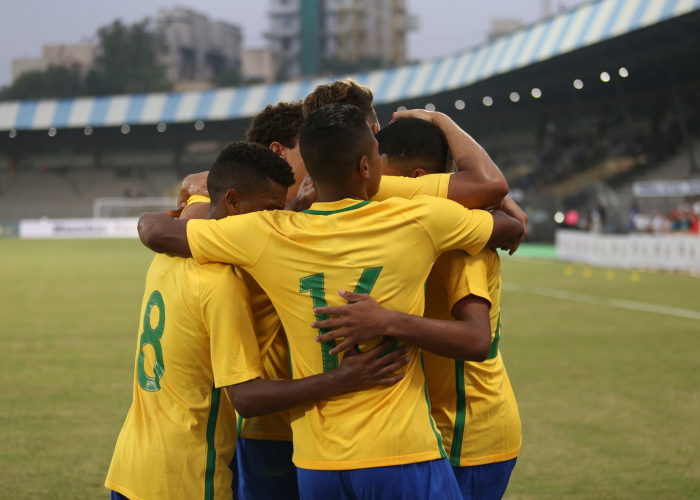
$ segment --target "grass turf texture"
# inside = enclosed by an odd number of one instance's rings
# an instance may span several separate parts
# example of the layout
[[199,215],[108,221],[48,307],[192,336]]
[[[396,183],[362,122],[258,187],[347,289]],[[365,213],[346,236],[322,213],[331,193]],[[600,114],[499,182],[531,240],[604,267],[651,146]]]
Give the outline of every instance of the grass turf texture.
[[[700,321],[593,305],[506,291],[503,300],[503,335],[500,346],[518,399],[523,422],[524,444],[506,499],[661,499],[700,498],[700,390],[697,374],[700,368]],[[145,276],[152,255],[133,240],[42,241],[0,240],[0,271],[4,294],[0,304],[0,382],[0,499],[50,499],[109,498],[103,484],[115,442],[130,403],[138,318]],[[641,272],[639,282],[631,281],[632,273],[616,270],[614,279],[603,270],[546,262],[527,262],[504,258],[503,281],[698,310],[698,278]]]

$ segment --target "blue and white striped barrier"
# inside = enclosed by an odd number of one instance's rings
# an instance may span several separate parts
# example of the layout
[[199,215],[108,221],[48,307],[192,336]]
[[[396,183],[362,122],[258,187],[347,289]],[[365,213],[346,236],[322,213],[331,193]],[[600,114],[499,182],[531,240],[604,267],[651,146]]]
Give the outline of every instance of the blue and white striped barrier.
[[[349,76],[375,90],[376,104],[385,104],[465,87],[490,77],[530,65],[700,9],[700,0],[599,0],[560,14],[460,53],[411,65]],[[327,78],[278,84],[188,92],[148,94],[0,103],[0,130],[38,130],[56,128],[96,127],[166,123],[185,123],[198,121],[227,120],[253,116],[268,104],[302,99],[318,85],[329,82]]]

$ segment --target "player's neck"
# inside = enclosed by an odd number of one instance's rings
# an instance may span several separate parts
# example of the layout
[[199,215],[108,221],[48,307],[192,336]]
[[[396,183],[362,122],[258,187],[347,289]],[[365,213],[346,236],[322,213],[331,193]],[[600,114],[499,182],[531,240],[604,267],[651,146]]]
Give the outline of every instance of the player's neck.
[[325,203],[334,202],[346,199],[368,200],[369,198],[365,184],[357,186],[334,186],[316,185],[316,202]]

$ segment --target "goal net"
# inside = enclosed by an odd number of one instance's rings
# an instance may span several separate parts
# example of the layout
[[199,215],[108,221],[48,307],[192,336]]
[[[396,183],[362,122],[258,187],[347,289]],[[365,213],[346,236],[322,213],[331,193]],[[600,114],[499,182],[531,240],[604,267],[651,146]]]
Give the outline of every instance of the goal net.
[[177,198],[171,197],[154,197],[132,198],[121,197],[117,198],[95,198],[93,205],[93,218],[112,218],[137,217],[146,212],[157,212],[167,210],[175,210],[177,203]]

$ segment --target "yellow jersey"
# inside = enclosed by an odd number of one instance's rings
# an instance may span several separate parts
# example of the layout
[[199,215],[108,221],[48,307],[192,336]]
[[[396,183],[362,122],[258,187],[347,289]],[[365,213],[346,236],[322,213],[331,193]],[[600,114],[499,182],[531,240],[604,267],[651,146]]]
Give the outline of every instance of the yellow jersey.
[[497,252],[487,249],[472,257],[458,250],[444,254],[438,259],[427,282],[425,317],[444,320],[452,320],[451,310],[458,301],[472,294],[490,301],[490,315],[492,338],[492,346],[487,360],[481,363],[457,361],[428,353],[424,353],[426,375],[432,407],[432,415],[442,435],[444,445],[453,466],[472,466],[505,461],[517,457],[521,446],[521,424],[516,400],[498,347],[501,334],[501,283],[500,260]]
[[230,500],[232,476],[229,466],[235,449],[235,414],[224,387],[261,377],[259,355],[246,288],[231,266],[220,264],[196,264],[193,260],[157,255],[148,272],[140,317],[134,369],[133,402],[117,441],[105,486],[133,500],[178,499]]
[[[253,278],[245,271],[237,269],[248,289],[250,296],[250,301],[260,353],[262,372],[262,379],[291,379],[289,352],[285,333],[278,314],[268,296]],[[247,419],[238,416],[238,436],[247,439],[282,441],[292,441],[292,431],[289,411],[276,413]]]
[[[385,307],[422,316],[424,307],[424,284],[437,257],[443,252],[459,248],[474,254],[481,251],[489,239],[493,228],[493,219],[488,212],[468,210],[451,201],[422,196],[411,200],[392,198],[381,203],[348,199],[330,203],[317,203],[303,213],[281,211],[252,213],[216,221],[190,220],[187,227],[190,248],[197,263],[226,262],[242,267],[257,281],[270,298],[281,318],[289,341],[293,378],[303,378],[335,368],[340,360],[328,354],[334,343],[318,344],[315,339],[319,332],[311,328],[311,322],[324,317],[315,315],[313,309],[325,305],[343,305],[337,290],[354,290],[358,293],[368,293]],[[324,470],[345,470],[413,463],[441,458],[446,455],[431,416],[420,351],[414,348],[409,352],[410,362],[403,370],[406,377],[395,386],[348,394],[292,410],[292,425],[294,437],[294,463],[301,468]]]
[[[250,302],[255,324],[255,330],[258,337],[263,379],[287,379],[291,378],[287,340],[278,315],[271,302],[265,293],[250,275],[237,269],[239,276],[243,278],[250,293]],[[373,201],[382,201],[392,197],[411,198],[420,195],[428,195],[446,198],[450,176],[445,174],[413,178],[393,177],[389,176],[383,177],[379,192],[373,197]],[[292,432],[289,411],[246,419],[238,416],[237,436],[242,438],[259,440],[292,441]],[[197,203],[210,203],[210,198],[199,195],[193,195],[188,199],[187,206]]]

